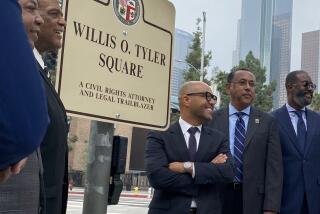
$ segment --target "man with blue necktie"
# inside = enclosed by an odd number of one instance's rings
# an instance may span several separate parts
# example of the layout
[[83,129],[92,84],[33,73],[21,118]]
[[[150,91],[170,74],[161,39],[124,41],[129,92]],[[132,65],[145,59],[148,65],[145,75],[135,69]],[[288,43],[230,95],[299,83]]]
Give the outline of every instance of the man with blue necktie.
[[231,152],[234,158],[237,170],[232,183],[222,186],[223,198],[222,214],[256,214],[260,213],[267,214],[274,214],[280,211],[282,180],[282,164],[281,147],[279,141],[278,129],[276,121],[273,117],[252,107],[251,105],[255,97],[255,87],[256,81],[255,77],[251,71],[245,68],[242,68],[231,71],[228,76],[226,88],[230,98],[230,103],[228,107],[219,110],[215,112],[213,118],[209,124],[210,127],[217,129],[228,135]]
[[305,107],[312,102],[313,93],[316,86],[312,81],[307,72],[300,70],[288,73],[285,83],[287,94],[287,103],[282,107],[272,113],[279,121],[280,140],[282,148],[284,174],[283,185],[283,192],[281,210],[281,214],[316,214],[320,213],[320,205],[319,201],[320,195],[320,134],[319,130],[320,124],[320,116],[315,112]]

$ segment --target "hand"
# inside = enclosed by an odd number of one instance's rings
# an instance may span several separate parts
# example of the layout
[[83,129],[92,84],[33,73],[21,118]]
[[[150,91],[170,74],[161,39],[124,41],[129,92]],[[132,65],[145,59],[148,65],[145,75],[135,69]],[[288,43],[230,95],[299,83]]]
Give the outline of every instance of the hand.
[[25,158],[19,161],[19,162],[12,166],[11,167],[11,173],[14,175],[21,173],[20,172],[24,167],[27,161],[27,158]]
[[269,211],[264,211],[263,214],[277,214],[277,212]]
[[11,167],[9,167],[5,169],[0,171],[0,184],[5,182],[10,178],[12,174],[11,171]]
[[218,164],[225,163],[228,158],[227,155],[221,153],[215,157],[211,162],[215,164]]
[[170,163],[168,168],[172,171],[178,173],[185,173],[183,162],[173,162],[171,163]]

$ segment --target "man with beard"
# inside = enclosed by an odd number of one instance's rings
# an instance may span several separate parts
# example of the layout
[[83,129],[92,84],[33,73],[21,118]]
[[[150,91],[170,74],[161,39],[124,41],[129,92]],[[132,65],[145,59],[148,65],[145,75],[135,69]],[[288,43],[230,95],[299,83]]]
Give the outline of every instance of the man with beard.
[[320,205],[319,201],[320,195],[320,134],[319,130],[320,124],[320,116],[315,112],[305,107],[310,104],[312,100],[314,89],[316,88],[307,72],[300,70],[291,72],[287,75],[285,83],[287,94],[287,104],[272,113],[279,120],[280,134],[280,140],[282,148],[284,173],[282,202],[280,214],[313,214],[320,213]]
[[61,46],[62,33],[64,30],[66,24],[58,0],[38,0],[39,4],[39,12],[44,21],[40,31],[38,40],[35,43],[34,53],[39,65],[39,70],[44,82],[48,103],[48,111],[51,122],[40,148],[43,161],[44,175],[44,184],[46,208],[45,214],[62,214],[66,213],[66,208],[68,192],[68,152],[67,143],[68,127],[66,113],[62,102],[56,92],[48,77],[44,68],[44,62],[40,54],[42,54],[47,51],[57,51]]
[[146,147],[145,161],[149,182],[155,189],[154,195],[149,207],[149,214],[206,214],[210,213],[221,214],[221,206],[220,195],[218,187],[220,183],[232,181],[234,174],[234,168],[226,136],[222,133],[216,130],[210,129],[203,124],[212,118],[212,111],[213,107],[216,102],[216,98],[207,84],[197,81],[192,81],[184,84],[181,88],[179,94],[179,103],[181,115],[179,121],[170,126],[169,129],[163,132],[150,132],[147,138],[148,140]]
[[280,146],[277,123],[274,118],[266,113],[262,112],[251,106],[255,96],[255,76],[247,69],[240,68],[230,72],[227,78],[226,90],[230,98],[229,107],[221,109],[214,113],[213,120],[208,124],[213,128],[217,129],[228,135],[230,144],[230,149],[235,161],[237,169],[236,174],[232,182],[222,187],[223,191],[223,199],[222,214],[256,214],[260,213],[267,214],[276,214],[280,209],[283,171],[282,170],[281,146]]

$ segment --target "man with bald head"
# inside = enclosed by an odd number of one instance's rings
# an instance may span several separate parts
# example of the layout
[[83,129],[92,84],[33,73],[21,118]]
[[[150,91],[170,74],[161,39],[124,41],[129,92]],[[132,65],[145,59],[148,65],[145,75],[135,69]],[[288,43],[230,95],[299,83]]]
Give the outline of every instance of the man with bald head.
[[217,99],[208,85],[202,82],[196,81],[192,81],[184,84],[181,88],[179,94],[179,103],[181,115],[179,121],[170,126],[167,131],[159,132],[150,132],[147,137],[148,142],[146,146],[145,161],[149,181],[151,185],[155,190],[153,198],[149,206],[149,214],[203,214],[212,213],[219,214],[221,210],[220,195],[218,188],[219,183],[231,182],[234,176],[234,167],[229,148],[226,136],[219,131],[208,128],[204,124],[212,118],[212,111]]
[[56,92],[47,75],[44,62],[41,55],[47,51],[53,51],[57,52],[62,46],[62,34],[66,25],[58,0],[38,0],[39,4],[39,12],[44,21],[39,34],[38,39],[35,43],[34,53],[38,63],[39,70],[44,82],[48,103],[48,110],[50,119],[50,123],[43,141],[40,147],[43,161],[44,174],[43,172],[44,180],[45,199],[46,205],[46,214],[62,214],[66,213],[66,209],[68,190],[68,149],[67,144],[68,126],[66,113],[62,102]]

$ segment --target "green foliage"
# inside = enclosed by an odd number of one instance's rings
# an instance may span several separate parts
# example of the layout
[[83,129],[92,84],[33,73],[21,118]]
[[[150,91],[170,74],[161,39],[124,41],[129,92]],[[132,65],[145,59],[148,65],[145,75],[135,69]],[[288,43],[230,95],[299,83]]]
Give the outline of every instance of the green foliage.
[[312,103],[311,104],[311,108],[315,111],[320,111],[320,95],[319,93],[315,93],[313,97]]
[[[186,57],[185,61],[190,64],[194,66],[197,70],[191,67],[184,73],[184,77],[185,81],[200,80],[200,76],[201,76],[200,72],[199,72],[201,68],[201,56],[202,52],[201,43],[202,31],[200,27],[200,18],[198,18],[196,23],[197,27],[196,31],[194,33],[193,31],[194,38],[192,43],[189,47],[191,51],[189,53]],[[210,64],[209,65],[211,58],[212,60],[212,54],[210,50],[209,52],[205,53],[204,56],[204,80],[207,84],[211,85],[211,81],[206,78],[207,73],[207,69]]]
[[224,71],[219,71],[215,77],[214,82],[217,86],[217,91],[219,92],[220,96],[220,108],[224,108],[228,106],[229,102],[229,96],[226,91],[227,77],[228,75],[229,74]]
[[[247,68],[252,71],[256,78],[256,85],[255,89],[256,93],[256,97],[252,105],[262,111],[268,112],[272,109],[273,105],[272,93],[275,91],[276,86],[276,82],[272,81],[269,85],[265,84],[266,78],[266,72],[265,68],[262,68],[259,59],[254,57],[251,50],[246,57],[246,59],[239,62],[239,65],[234,67],[231,71],[237,70],[239,68]],[[220,107],[226,107],[229,102],[229,98],[226,92],[227,74],[226,72],[220,71],[216,76],[214,81],[217,85],[217,90],[219,91],[221,98],[221,102]]]
[[180,116],[180,112],[178,111],[174,112],[172,112],[170,116],[170,124],[172,124],[178,121]]
[[54,86],[55,84],[56,75],[57,69],[56,71],[57,63],[57,59],[58,55],[56,51],[48,51],[43,54],[43,58],[46,66],[50,74],[50,79]]

